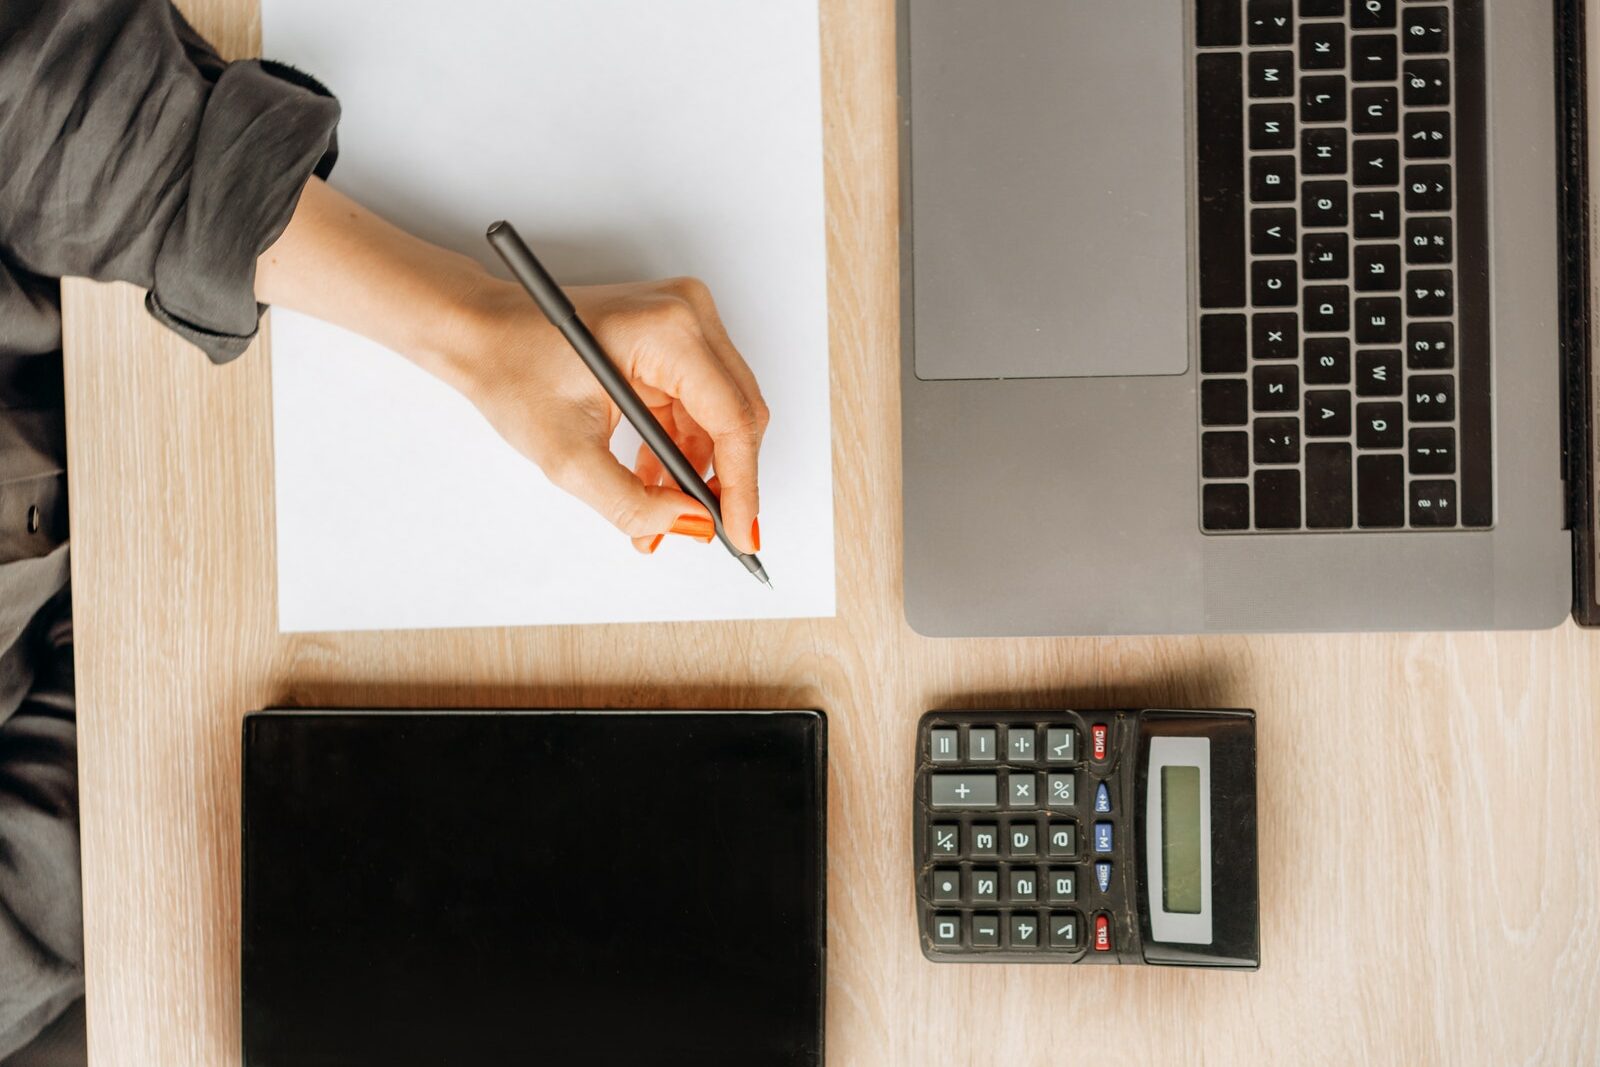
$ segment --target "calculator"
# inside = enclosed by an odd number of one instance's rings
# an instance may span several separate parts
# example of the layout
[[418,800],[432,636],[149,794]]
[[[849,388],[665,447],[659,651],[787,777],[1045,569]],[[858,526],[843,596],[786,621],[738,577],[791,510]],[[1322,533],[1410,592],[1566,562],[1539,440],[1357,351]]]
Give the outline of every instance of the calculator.
[[1102,711],[934,711],[922,716],[917,735],[914,818],[916,901],[922,951],[933,962],[1137,963],[1246,969],[1260,966],[1254,711],[1121,709]]

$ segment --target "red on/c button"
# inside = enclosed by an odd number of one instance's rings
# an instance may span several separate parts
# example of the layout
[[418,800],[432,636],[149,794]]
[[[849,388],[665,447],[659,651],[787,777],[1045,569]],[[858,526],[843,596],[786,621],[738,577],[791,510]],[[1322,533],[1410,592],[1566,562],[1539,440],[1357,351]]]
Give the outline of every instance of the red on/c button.
[[1094,931],[1094,947],[1096,951],[1104,952],[1112,950],[1112,938],[1109,918],[1107,914],[1102,913],[1095,916]]
[[1091,749],[1092,759],[1097,762],[1102,762],[1107,758],[1108,744],[1108,726],[1104,724],[1093,724],[1091,728]]

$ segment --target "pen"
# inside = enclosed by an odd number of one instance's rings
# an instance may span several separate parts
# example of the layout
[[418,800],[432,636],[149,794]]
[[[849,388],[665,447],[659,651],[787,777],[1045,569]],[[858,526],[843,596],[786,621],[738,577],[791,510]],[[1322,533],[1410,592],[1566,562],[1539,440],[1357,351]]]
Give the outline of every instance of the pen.
[[726,548],[756,578],[771,589],[771,583],[757,555],[739,551],[725,532],[719,501],[577,315],[575,307],[508,221],[498,221],[488,228],[487,239],[548,320],[562,333],[632,426],[685,493],[703,505],[714,519],[716,533]]

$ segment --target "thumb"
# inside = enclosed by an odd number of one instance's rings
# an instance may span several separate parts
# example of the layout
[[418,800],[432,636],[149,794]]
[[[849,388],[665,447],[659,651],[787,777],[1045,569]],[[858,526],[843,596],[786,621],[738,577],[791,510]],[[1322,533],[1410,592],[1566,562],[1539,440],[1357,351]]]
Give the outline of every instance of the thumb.
[[585,503],[629,537],[642,538],[672,532],[712,535],[714,529],[710,515],[697,501],[671,486],[646,486],[605,447],[597,445],[572,450],[546,472],[554,484]]

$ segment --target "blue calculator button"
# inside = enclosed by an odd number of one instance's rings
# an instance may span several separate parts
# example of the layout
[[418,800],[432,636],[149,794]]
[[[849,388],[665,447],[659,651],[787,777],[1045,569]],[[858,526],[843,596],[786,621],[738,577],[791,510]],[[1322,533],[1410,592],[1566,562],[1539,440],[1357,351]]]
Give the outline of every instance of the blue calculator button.
[[1099,861],[1094,864],[1095,877],[1098,890],[1102,893],[1108,892],[1111,884],[1112,868],[1112,863],[1108,861]]
[[1099,853],[1111,853],[1113,849],[1113,828],[1110,822],[1096,822],[1093,827],[1094,852]]
[[1095,813],[1108,813],[1112,811],[1111,799],[1107,783],[1101,781],[1096,789],[1093,809]]

